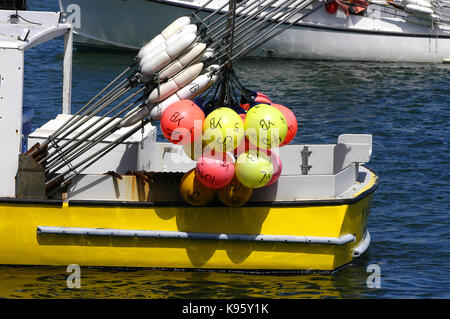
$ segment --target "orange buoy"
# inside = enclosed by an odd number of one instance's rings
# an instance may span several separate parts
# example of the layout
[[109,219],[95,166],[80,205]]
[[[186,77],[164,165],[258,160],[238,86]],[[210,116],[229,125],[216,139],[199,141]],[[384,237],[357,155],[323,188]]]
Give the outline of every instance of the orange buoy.
[[262,93],[258,92],[256,92],[257,96],[256,95],[255,101],[261,103],[266,104],[270,104],[272,103],[268,96]]
[[298,123],[297,119],[295,115],[290,109],[283,105],[273,103],[275,104],[271,104],[271,105],[279,110],[284,116],[287,122],[288,129],[286,137],[280,145],[280,147],[286,145],[292,141],[296,134],[298,129]]
[[160,124],[163,135],[172,143],[184,145],[193,143],[197,137],[201,136],[203,123],[205,116],[203,112],[195,103],[190,100],[181,100],[170,105],[163,113],[161,119]]
[[268,186],[276,182],[280,176],[282,171],[282,163],[278,153],[275,151],[271,150],[267,150],[267,154],[270,158],[273,168],[273,172],[272,177],[268,183],[264,186]]
[[248,110],[253,106],[259,104],[263,103],[264,104],[270,104],[272,103],[269,97],[263,93],[254,91],[248,91],[249,96],[250,95],[252,100],[249,101],[247,98],[243,97],[241,98],[240,107],[247,111]]

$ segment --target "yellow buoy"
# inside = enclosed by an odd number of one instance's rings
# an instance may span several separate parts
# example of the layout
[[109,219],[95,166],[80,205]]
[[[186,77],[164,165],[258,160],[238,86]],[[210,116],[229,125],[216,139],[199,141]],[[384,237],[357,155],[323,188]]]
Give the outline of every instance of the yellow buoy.
[[244,137],[244,124],[240,116],[233,110],[227,107],[222,107],[215,110],[208,115],[203,123],[203,142],[208,149],[214,149],[223,152],[233,151],[242,141]]
[[285,140],[288,130],[287,121],[281,111],[271,105],[265,104],[259,104],[251,108],[250,108],[246,115],[245,124],[245,133],[250,143],[260,148],[269,149],[278,147]]
[[201,206],[206,204],[212,200],[215,196],[216,190],[209,188],[204,185],[196,178],[194,169],[192,169],[183,176],[179,187],[181,195],[186,202],[194,206]]
[[217,194],[219,199],[224,205],[232,207],[242,206],[242,205],[246,204],[251,197],[253,193],[253,189],[245,186],[235,177],[234,177],[232,181],[226,186],[218,190]]
[[273,166],[269,156],[263,152],[259,152],[258,150],[251,150],[241,154],[237,159],[235,166],[235,173],[238,180],[245,186],[251,188],[257,188],[265,186],[271,179],[273,174]]

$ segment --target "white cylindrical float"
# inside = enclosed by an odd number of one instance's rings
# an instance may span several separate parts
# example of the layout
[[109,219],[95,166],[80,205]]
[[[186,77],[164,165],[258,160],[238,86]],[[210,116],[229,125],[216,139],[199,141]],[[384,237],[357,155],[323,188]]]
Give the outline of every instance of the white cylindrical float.
[[190,33],[186,35],[179,39],[179,42],[174,43],[173,45],[160,52],[157,55],[153,56],[149,59],[142,60],[143,62],[140,68],[141,74],[146,75],[150,75],[154,74],[160,70],[168,65],[172,60],[176,58],[184,51],[190,46],[192,45],[196,38],[195,34]]
[[206,47],[206,43],[197,43],[189,49],[180,57],[172,62],[159,73],[161,79],[169,78],[173,76],[179,72],[193,61],[204,51]]
[[148,103],[156,103],[162,101],[182,88],[197,77],[201,72],[203,68],[203,63],[198,63],[188,67],[169,80],[153,90],[150,94],[147,100]]
[[[191,45],[197,37],[197,26],[192,24],[183,27],[176,33],[164,42],[155,47],[150,47],[142,52],[142,57],[139,62],[140,68],[149,61],[150,61],[155,57],[165,51],[169,56],[173,57],[174,54],[179,54]],[[183,50],[180,53],[179,48],[183,46]]]
[[151,52],[155,48],[159,46],[164,43],[168,39],[177,32],[183,27],[190,24],[190,18],[186,16],[177,19],[173,22],[167,27],[159,34],[141,48],[137,56],[140,59],[144,58],[145,52]]
[[416,5],[428,8],[432,8],[432,3],[431,5],[430,1],[424,0],[403,0],[403,4],[406,6],[407,5]]
[[433,9],[426,7],[421,6],[414,4],[409,4],[405,6],[405,10],[409,13],[411,13],[417,15],[422,15],[429,16],[434,13]]

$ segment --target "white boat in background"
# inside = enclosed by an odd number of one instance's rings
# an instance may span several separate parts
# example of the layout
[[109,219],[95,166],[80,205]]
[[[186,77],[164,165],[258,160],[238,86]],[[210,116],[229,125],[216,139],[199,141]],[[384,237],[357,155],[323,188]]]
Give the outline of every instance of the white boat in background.
[[[346,2],[342,0],[334,0],[331,6],[324,6],[279,35],[250,53],[251,56],[310,59],[368,61],[415,62],[443,62],[450,58],[450,2],[446,0],[385,0],[363,1],[369,6],[360,8],[355,13],[350,6],[350,14],[346,13]],[[75,28],[75,45],[137,50],[157,34],[174,19],[190,13],[204,4],[207,0],[124,0],[59,0],[61,11],[67,12]],[[223,5],[226,0],[213,1],[199,12],[199,16],[204,16]],[[328,0],[316,0],[316,5],[322,5]]]

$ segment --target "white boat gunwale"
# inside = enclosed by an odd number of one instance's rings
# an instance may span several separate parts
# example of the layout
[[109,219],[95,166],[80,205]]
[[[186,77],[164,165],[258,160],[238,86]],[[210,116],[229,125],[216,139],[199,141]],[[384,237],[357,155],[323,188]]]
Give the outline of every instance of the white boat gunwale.
[[[195,208],[185,202],[177,201],[172,202],[162,201],[127,201],[105,200],[94,200],[90,199],[86,200],[75,199],[77,200],[47,199],[13,198],[0,198],[0,203],[22,204],[47,205],[61,206],[65,203],[70,206],[81,206],[128,207],[186,207]],[[379,184],[378,179],[376,179],[373,184],[368,189],[364,190],[353,197],[341,198],[319,199],[311,199],[283,201],[255,201],[249,202],[239,207],[298,207],[321,206],[333,206],[348,205],[356,203],[375,192]],[[214,201],[197,208],[220,207],[224,207],[219,201]]]
[[[378,186],[378,182],[377,179],[370,188],[358,194],[354,197],[342,198],[316,199],[310,199],[288,200],[284,201],[280,200],[276,201],[250,201],[243,205],[242,208],[249,207],[294,207],[327,206],[332,206],[349,205],[358,202],[362,199],[375,192]],[[196,208],[183,201],[171,202],[159,201],[155,202],[135,201],[124,201],[102,200],[83,200],[77,199],[77,200],[68,200],[69,205],[76,206],[82,206],[86,205],[93,206],[118,206],[141,207],[185,207]],[[224,205],[218,201],[214,201],[197,208],[206,207],[204,208],[213,207],[224,207]],[[238,207],[233,207],[233,209],[240,208]]]

